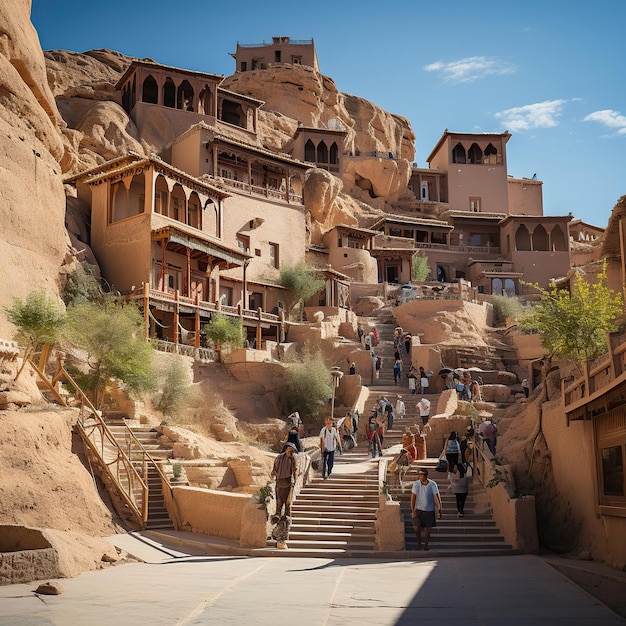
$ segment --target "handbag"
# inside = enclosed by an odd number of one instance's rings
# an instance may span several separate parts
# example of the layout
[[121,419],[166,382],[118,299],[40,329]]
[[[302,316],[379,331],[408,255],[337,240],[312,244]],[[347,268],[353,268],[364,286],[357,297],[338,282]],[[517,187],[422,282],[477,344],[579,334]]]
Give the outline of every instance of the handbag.
[[443,458],[440,458],[435,468],[435,471],[440,472],[447,472],[448,468],[448,463],[447,459]]

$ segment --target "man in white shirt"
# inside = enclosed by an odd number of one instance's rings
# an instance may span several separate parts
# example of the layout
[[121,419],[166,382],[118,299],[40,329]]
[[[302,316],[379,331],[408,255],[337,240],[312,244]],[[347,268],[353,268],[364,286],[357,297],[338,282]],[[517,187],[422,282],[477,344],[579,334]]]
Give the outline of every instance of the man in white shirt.
[[424,427],[428,422],[430,414],[431,405],[430,401],[423,396],[416,406],[416,410],[418,408]]
[[397,398],[395,406],[395,416],[399,418],[403,418],[405,416],[406,410],[405,404],[403,400],[401,395],[397,395]]
[[422,467],[418,473],[418,479],[414,484],[412,488],[411,501],[411,512],[414,530],[417,538],[417,549],[422,549],[422,528],[424,528],[424,539],[423,550],[429,550],[430,529],[436,526],[436,518],[441,519],[442,509],[441,500],[437,484],[432,480],[428,478],[428,470]]
[[334,461],[334,456],[337,446],[342,452],[342,446],[338,431],[333,425],[332,419],[328,416],[325,420],[325,425],[320,432],[320,447],[322,458],[322,478],[327,479],[332,472]]

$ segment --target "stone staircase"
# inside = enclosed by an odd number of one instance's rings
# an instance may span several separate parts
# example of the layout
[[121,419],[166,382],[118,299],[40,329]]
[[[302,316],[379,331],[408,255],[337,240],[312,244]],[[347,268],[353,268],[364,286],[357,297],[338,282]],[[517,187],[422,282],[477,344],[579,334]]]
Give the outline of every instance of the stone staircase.
[[[472,484],[464,507],[465,517],[458,518],[455,495],[448,490],[449,483],[445,474],[434,471],[434,460],[419,464],[429,469],[429,477],[437,482],[442,500],[442,517],[431,531],[429,556],[463,556],[510,555],[523,553],[505,542],[493,519],[491,510],[486,506],[487,496],[483,486]],[[391,486],[390,491],[394,500],[400,501],[405,521],[406,550],[410,552],[417,551],[417,542],[413,527],[410,508],[411,488],[405,483],[405,488],[402,492],[397,484]],[[411,479],[416,479],[417,475],[412,475]]]
[[252,551],[255,556],[269,555],[276,556],[311,556],[370,557],[374,554],[376,512],[378,508],[378,463],[369,457],[366,447],[359,447],[336,457],[333,473],[326,481],[317,476],[303,488],[292,505],[292,524],[288,542],[288,550],[278,550],[273,540],[268,541],[268,547]]
[[[148,463],[147,474],[148,498],[148,518],[146,524],[146,529],[173,529],[173,524],[168,514],[162,489],[162,482],[158,470],[152,465]],[[144,448],[156,463],[161,463],[163,469],[166,461],[172,456],[171,450],[160,445],[158,441],[158,433],[149,426],[139,425],[129,425],[129,427]],[[136,465],[143,464],[144,459],[143,454],[138,454],[130,444],[127,428],[122,417],[109,417],[106,421],[109,428],[119,445],[129,457],[132,463]]]

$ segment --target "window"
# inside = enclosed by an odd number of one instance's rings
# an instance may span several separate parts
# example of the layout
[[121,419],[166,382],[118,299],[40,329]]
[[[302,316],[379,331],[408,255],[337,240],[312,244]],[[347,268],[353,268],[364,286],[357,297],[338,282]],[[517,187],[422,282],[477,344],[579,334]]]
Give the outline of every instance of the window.
[[250,237],[242,234],[236,234],[238,249],[245,253],[249,253],[250,249]]
[[624,468],[626,461],[626,406],[621,406],[595,418],[594,425],[597,441],[598,489],[599,505],[611,507],[610,512],[616,513],[614,506],[622,510],[618,515],[626,515],[626,478]]
[[275,243],[270,242],[269,247],[270,265],[278,270],[279,267],[279,245]]
[[276,63],[280,63],[281,61],[281,51],[279,50],[275,50],[275,61]]
[[473,212],[480,212],[481,202],[481,198],[479,197],[470,197],[469,200],[470,211]]
[[247,71],[247,62],[243,61],[241,63],[241,72],[243,72]]

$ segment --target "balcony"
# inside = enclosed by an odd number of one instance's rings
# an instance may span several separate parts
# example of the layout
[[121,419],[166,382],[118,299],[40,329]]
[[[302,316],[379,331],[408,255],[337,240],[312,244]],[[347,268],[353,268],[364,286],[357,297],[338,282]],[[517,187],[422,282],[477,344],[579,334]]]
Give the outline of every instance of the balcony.
[[303,196],[295,194],[292,190],[288,195],[285,191],[268,187],[262,187],[223,177],[216,177],[205,173],[204,177],[218,184],[235,189],[248,195],[268,198],[289,204],[303,204]]
[[585,364],[583,376],[572,381],[562,380],[562,394],[564,410],[567,416],[568,423],[573,420],[588,419],[595,415],[606,411],[614,391],[616,395],[621,396],[621,392],[617,388],[626,381],[626,335],[611,334],[608,338],[609,352]]

